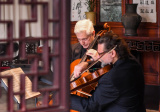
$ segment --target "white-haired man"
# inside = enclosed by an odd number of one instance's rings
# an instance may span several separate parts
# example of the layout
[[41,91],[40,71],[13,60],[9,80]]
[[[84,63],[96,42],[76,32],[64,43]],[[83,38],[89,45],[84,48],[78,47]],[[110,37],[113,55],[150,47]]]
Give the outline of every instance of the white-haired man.
[[[82,20],[81,20],[77,22],[74,29],[74,33],[75,33],[79,42],[73,45],[72,46],[72,53],[71,51],[72,55],[71,53],[72,59],[71,57],[71,62],[77,59],[83,58],[82,57],[86,52],[89,46],[92,42],[94,39],[95,35],[95,31],[93,25],[93,24],[90,20],[86,19]],[[96,45],[92,48],[96,49],[97,45]]]

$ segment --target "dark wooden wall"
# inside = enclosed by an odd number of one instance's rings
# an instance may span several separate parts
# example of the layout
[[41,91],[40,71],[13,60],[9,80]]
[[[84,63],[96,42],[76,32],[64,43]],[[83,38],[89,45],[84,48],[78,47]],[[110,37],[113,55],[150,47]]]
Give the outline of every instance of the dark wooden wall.
[[[160,38],[160,1],[158,0],[156,0],[157,21],[156,23],[142,22],[141,22],[139,27],[137,31],[138,32],[138,36],[134,37],[131,36],[129,37],[124,36],[124,32],[125,30],[121,22],[107,22],[108,24],[115,33],[124,38],[125,38],[129,46],[134,54],[141,63],[143,67],[145,80],[146,89],[145,94],[145,101],[147,108],[159,109],[159,99],[160,93],[159,89],[160,81]],[[103,27],[104,23],[100,22],[99,21],[99,11],[100,13],[99,2],[96,8],[96,24],[95,28],[96,32],[97,32],[103,29]],[[73,44],[77,42],[76,35],[75,37],[74,30],[74,26],[76,22],[71,22],[71,44]],[[132,0],[127,0],[129,1],[123,0],[122,1],[122,15],[125,14],[125,3],[127,2],[132,3]],[[98,2],[100,1],[98,0],[97,0]]]

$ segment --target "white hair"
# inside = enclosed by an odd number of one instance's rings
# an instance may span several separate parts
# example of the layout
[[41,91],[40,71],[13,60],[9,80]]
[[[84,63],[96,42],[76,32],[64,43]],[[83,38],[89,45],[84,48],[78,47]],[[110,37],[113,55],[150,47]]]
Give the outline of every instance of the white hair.
[[85,19],[83,20],[79,20],[76,24],[74,30],[75,35],[77,33],[79,33],[85,31],[86,31],[87,36],[88,35],[92,34],[94,30],[93,24],[89,19]]

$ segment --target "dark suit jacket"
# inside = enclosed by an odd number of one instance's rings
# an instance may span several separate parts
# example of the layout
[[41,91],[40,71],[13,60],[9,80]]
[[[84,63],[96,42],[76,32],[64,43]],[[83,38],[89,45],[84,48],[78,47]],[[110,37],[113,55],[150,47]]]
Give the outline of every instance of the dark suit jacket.
[[144,103],[143,105],[144,89],[144,78],[142,69],[140,65],[134,58],[130,57],[126,59],[119,60],[114,64],[112,69],[107,73],[105,74],[99,79],[97,88],[96,89],[90,98],[83,98],[75,95],[71,95],[71,109],[73,109],[77,110],[81,112],[145,112]]

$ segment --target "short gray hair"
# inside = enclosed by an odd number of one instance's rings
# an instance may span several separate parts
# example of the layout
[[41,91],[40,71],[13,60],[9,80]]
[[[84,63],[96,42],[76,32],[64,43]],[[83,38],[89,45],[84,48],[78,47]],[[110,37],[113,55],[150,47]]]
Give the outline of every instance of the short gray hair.
[[92,34],[94,30],[93,23],[88,19],[82,19],[84,20],[79,20],[76,24],[74,30],[75,35],[77,33],[79,33],[85,31],[86,31],[87,36],[88,35]]

